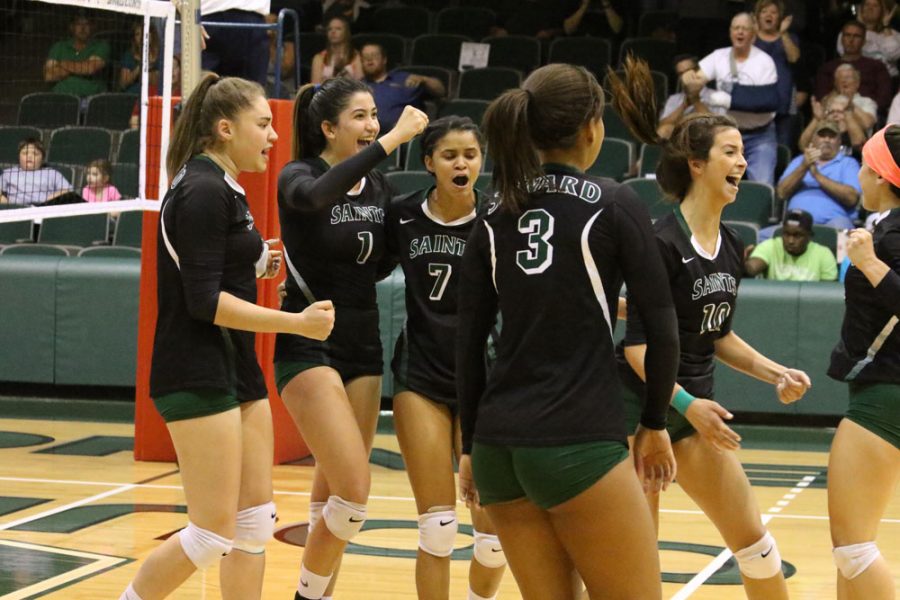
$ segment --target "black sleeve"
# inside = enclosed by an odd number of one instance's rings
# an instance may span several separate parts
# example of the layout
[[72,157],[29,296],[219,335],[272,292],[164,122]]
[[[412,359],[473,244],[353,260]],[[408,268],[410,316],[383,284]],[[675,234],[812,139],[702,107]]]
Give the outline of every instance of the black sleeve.
[[309,171],[308,166],[301,162],[294,162],[287,164],[278,176],[278,189],[283,208],[300,211],[316,211],[336,202],[345,194],[363,177],[377,166],[387,155],[380,143],[376,141],[360,152],[336,165],[317,178]]
[[463,454],[470,454],[475,429],[478,405],[486,385],[485,347],[497,314],[497,296],[493,281],[491,267],[488,263],[487,234],[483,220],[479,219],[474,226],[463,255],[458,294],[458,311],[459,319],[456,350],[457,372],[457,393],[459,401]]
[[616,229],[619,234],[619,261],[630,296],[643,324],[647,341],[645,364],[647,400],[641,419],[641,425],[651,429],[663,429],[666,425],[666,416],[677,374],[680,352],[677,319],[669,286],[667,273],[660,255],[648,212],[632,190],[623,186],[616,193]]
[[230,223],[232,197],[224,188],[213,189],[209,186],[196,185],[186,182],[175,206],[173,215],[175,234],[172,244],[179,259],[179,267],[187,309],[192,318],[213,323],[217,310],[226,249],[226,240]]
[[880,303],[894,314],[900,317],[900,231],[887,233],[879,242],[879,253],[890,258],[885,261],[890,270],[874,289]]
[[379,281],[390,275],[399,263],[399,247],[396,239],[397,231],[397,210],[398,202],[394,201],[389,201],[385,208],[384,224],[385,228],[385,252],[378,264],[376,270],[376,280]]
[[[626,330],[623,342],[625,346],[645,345],[647,342],[646,332],[637,307],[631,294],[626,292],[627,305],[626,322]],[[664,241],[656,236],[657,245],[667,276],[667,285],[671,291],[670,282],[672,270],[671,265],[671,261],[667,260],[670,256]]]

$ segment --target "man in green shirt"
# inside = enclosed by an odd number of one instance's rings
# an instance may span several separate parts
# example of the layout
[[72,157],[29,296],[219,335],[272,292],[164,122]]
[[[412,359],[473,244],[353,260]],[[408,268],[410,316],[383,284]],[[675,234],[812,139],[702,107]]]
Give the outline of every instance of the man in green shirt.
[[835,281],[837,277],[836,259],[829,248],[811,241],[813,220],[812,215],[804,210],[796,209],[788,212],[783,223],[781,237],[775,237],[765,241],[753,248],[752,253],[745,261],[745,273],[752,277],[764,272],[766,279],[788,281]]
[[110,57],[110,48],[108,42],[92,39],[92,24],[88,17],[81,15],[76,15],[71,22],[69,28],[72,38],[57,42],[51,48],[44,66],[44,81],[56,84],[52,87],[52,92],[73,94],[83,97],[105,92],[107,88],[106,73],[105,69]]

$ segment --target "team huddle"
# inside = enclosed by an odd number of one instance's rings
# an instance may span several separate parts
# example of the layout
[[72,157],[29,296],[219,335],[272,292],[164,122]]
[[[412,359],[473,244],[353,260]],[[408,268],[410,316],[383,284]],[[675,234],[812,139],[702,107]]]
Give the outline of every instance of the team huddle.
[[[744,260],[744,244],[720,219],[747,170],[741,134],[730,117],[695,113],[678,122],[668,140],[659,140],[653,81],[645,63],[628,60],[623,80],[611,74],[613,105],[640,141],[663,146],[657,177],[674,210],[654,223],[631,188],[584,173],[602,155],[604,92],[590,71],[567,64],[548,64],[491,103],[480,128],[468,118],[449,116],[430,122],[424,112],[407,106],[391,131],[381,133],[373,96],[366,85],[344,76],[301,88],[295,101],[293,157],[277,178],[283,250],[259,236],[237,177],[243,171],[265,171],[276,134],[262,87],[240,79],[207,76],[192,94],[176,124],[166,163],[173,182],[161,205],[158,262],[159,312],[151,372],[151,394],[175,444],[188,507],[189,526],[162,543],[143,563],[122,600],[154,600],[167,597],[196,570],[220,563],[222,597],[261,598],[266,546],[277,518],[272,492],[272,419],[252,333],[276,332],[276,387],[316,460],[309,510],[309,530],[295,594],[297,600],[332,599],[343,550],[365,524],[370,483],[368,460],[375,436],[381,391],[382,357],[375,283],[400,266],[405,277],[407,321],[392,354],[394,424],[417,506],[419,535],[415,580],[418,598],[449,598],[450,560],[458,530],[457,496],[472,510],[474,551],[469,570],[468,600],[495,599],[507,562],[524,599],[661,598],[657,529],[660,495],[674,479],[710,518],[735,556],[749,599],[788,598],[777,542],[764,526],[749,481],[735,453],[741,438],[726,424],[732,415],[714,399],[714,361],[771,384],[780,402],[797,402],[813,384],[805,372],[771,361],[732,330]],[[859,228],[849,233],[845,320],[828,375],[849,383],[850,406],[836,434],[829,465],[829,505],[839,598],[893,598],[893,579],[875,543],[877,528],[900,474],[900,264],[900,126],[888,126],[865,144],[860,180],[866,209],[885,214],[873,235]],[[416,137],[434,185],[399,198],[376,167],[386,157]],[[274,277],[286,270],[285,296],[280,311],[256,305],[256,279]],[[474,189],[487,146],[493,159],[493,196]],[[617,344],[613,335],[617,319],[624,319],[625,337]]]

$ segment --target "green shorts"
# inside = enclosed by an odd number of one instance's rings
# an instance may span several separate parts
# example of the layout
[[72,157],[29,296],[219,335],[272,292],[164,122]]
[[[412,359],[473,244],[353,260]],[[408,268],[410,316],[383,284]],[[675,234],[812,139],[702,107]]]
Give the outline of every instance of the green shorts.
[[[644,398],[640,397],[629,387],[622,385],[623,399],[625,403],[626,427],[629,436],[636,432],[644,406]],[[667,430],[673,444],[694,434],[696,431],[687,419],[676,410],[670,406],[667,415]]]
[[302,361],[281,361],[274,364],[274,374],[276,385],[279,395],[282,395],[283,390],[294,377],[300,373],[311,368],[318,367],[323,365],[319,363]]
[[162,395],[153,399],[157,410],[166,422],[170,422],[206,416],[227,411],[240,406],[235,394],[213,389],[196,389],[180,391]]
[[472,455],[473,473],[481,504],[486,505],[510,501],[525,497],[538,506],[546,510],[572,499],[592,486],[629,455],[627,445],[618,441],[592,441],[562,446],[542,447],[518,447],[489,445],[476,442],[473,446]]
[[845,417],[884,439],[896,448],[900,449],[900,385],[887,383],[849,383],[849,390],[850,403]]

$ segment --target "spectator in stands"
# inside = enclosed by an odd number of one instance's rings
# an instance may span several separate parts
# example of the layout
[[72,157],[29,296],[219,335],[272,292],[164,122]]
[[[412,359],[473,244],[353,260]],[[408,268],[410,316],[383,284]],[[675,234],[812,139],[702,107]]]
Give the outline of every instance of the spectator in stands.
[[782,235],[765,241],[754,247],[747,247],[753,251],[745,262],[745,272],[747,276],[754,277],[762,273],[766,279],[784,281],[836,281],[838,273],[836,259],[829,248],[811,241],[813,234],[813,219],[811,214],[801,209],[794,209],[787,213],[782,225]]
[[422,75],[412,74],[398,70],[387,72],[387,56],[383,47],[375,42],[363,45],[361,51],[364,76],[363,81],[370,87],[378,112],[379,123],[382,131],[390,131],[397,122],[405,106],[410,105],[424,111],[426,97],[439,98],[445,96],[446,92],[444,85],[439,79]]
[[710,80],[715,82],[717,90],[710,98],[711,108],[719,112],[726,111],[737,123],[743,139],[749,180],[773,184],[777,153],[777,143],[774,119],[778,104],[777,89],[777,72],[773,59],[766,53],[753,45],[756,27],[752,14],[740,13],[733,17],[730,27],[731,46],[715,50],[699,62],[700,70],[695,73],[687,73],[684,77],[685,84],[698,82],[704,85]]
[[629,4],[623,0],[580,0],[574,12],[567,17],[563,23],[564,34],[571,36],[592,36],[615,40],[622,39],[627,32],[625,15]]
[[785,16],[784,3],[780,0],[757,0],[754,11],[758,29],[754,45],[769,54],[775,63],[777,78],[778,103],[775,120],[777,142],[791,147],[795,133],[791,131],[791,111],[793,103],[794,86],[792,66],[799,61],[801,54],[798,37],[788,31],[793,20],[791,16]]
[[320,84],[330,78],[340,76],[348,76],[357,79],[361,79],[363,75],[360,53],[352,46],[350,23],[345,17],[339,16],[330,19],[327,23],[327,47],[313,57],[311,69],[311,83]]
[[[897,60],[900,56],[900,33],[885,23],[885,11],[881,0],[863,0],[859,10],[859,19],[866,28],[865,42],[862,48],[862,54],[867,57],[881,61],[886,67],[891,77],[895,79],[898,75]],[[842,36],[838,36],[837,43],[838,54],[844,54]]]
[[859,93],[860,74],[852,64],[845,63],[837,67],[835,75],[835,89],[820,103],[813,98],[812,103],[813,116],[799,139],[799,147],[804,148],[809,144],[813,134],[823,120],[835,121],[840,127],[841,143],[851,149],[858,160],[862,146],[868,138],[877,119],[877,104],[870,98],[863,96]]
[[[776,191],[779,198],[788,202],[788,210],[801,209],[810,213],[815,223],[843,229],[852,228],[854,219],[858,217],[857,206],[861,190],[858,178],[859,162],[852,157],[839,152],[840,133],[838,124],[832,121],[823,121],[818,126],[808,147],[788,165],[778,184]],[[771,238],[771,227],[760,231],[760,240]]]
[[0,175],[0,204],[10,204],[26,206],[40,204],[66,194],[71,191],[72,187],[62,174],[52,168],[43,166],[44,148],[41,142],[34,138],[27,138],[19,143],[19,165],[5,170]]
[[[179,96],[181,91],[181,63],[180,56],[174,54],[172,64],[172,96]],[[133,111],[129,121],[129,127],[132,129],[138,129],[140,121],[140,100],[135,102]],[[148,91],[148,97],[159,95],[158,85],[150,84]]]
[[678,52],[691,54],[699,56],[705,56],[713,50],[728,44],[728,36],[727,32],[728,20],[731,16],[730,7],[736,5],[723,0],[677,0],[677,15],[676,32]]
[[[200,0],[201,15],[204,25],[205,46],[201,54],[201,66],[204,71],[210,71],[222,76],[234,76],[257,82],[265,87],[269,54],[267,30],[255,27],[248,28],[236,27],[221,28],[209,23],[225,23],[258,26],[265,24],[265,18],[270,8],[270,0]],[[180,41],[176,35],[176,47],[180,48]],[[180,49],[175,52],[180,54]]]
[[834,77],[837,67],[844,63],[852,64],[860,74],[859,93],[863,96],[871,98],[877,103],[879,115],[886,113],[891,100],[891,78],[883,62],[879,60],[863,56],[862,50],[867,34],[865,26],[856,20],[845,23],[842,30],[841,37],[843,52],[840,57],[825,63],[819,68],[816,79],[815,96],[820,101],[834,89]]
[[708,103],[713,90],[705,86],[699,78],[684,76],[695,73],[700,69],[697,58],[691,55],[678,55],[673,60],[675,73],[678,78],[678,92],[669,96],[662,110],[657,132],[660,138],[668,139],[677,123],[685,116],[694,112],[710,112]]
[[576,11],[582,0],[505,0],[498,3],[498,13],[500,25],[493,31],[494,35],[523,35],[532,36],[542,40],[549,40],[565,33],[564,22]]
[[110,59],[110,45],[105,41],[92,39],[92,23],[88,17],[79,13],[71,21],[69,27],[71,38],[57,42],[51,47],[43,68],[44,81],[54,83],[53,92],[73,94],[84,97],[107,91],[105,68]]
[[111,165],[109,161],[105,159],[97,159],[89,163],[85,171],[86,186],[83,189],[81,194],[85,201],[90,203],[99,202],[105,202],[121,200],[121,195],[117,188],[111,183]]
[[[124,93],[140,94],[141,88],[143,48],[143,23],[136,23],[133,29],[133,36],[130,48],[124,52],[120,60],[119,87]],[[158,31],[152,26],[149,30],[149,46],[148,51],[149,59],[148,86],[158,87],[162,56],[160,52]]]

